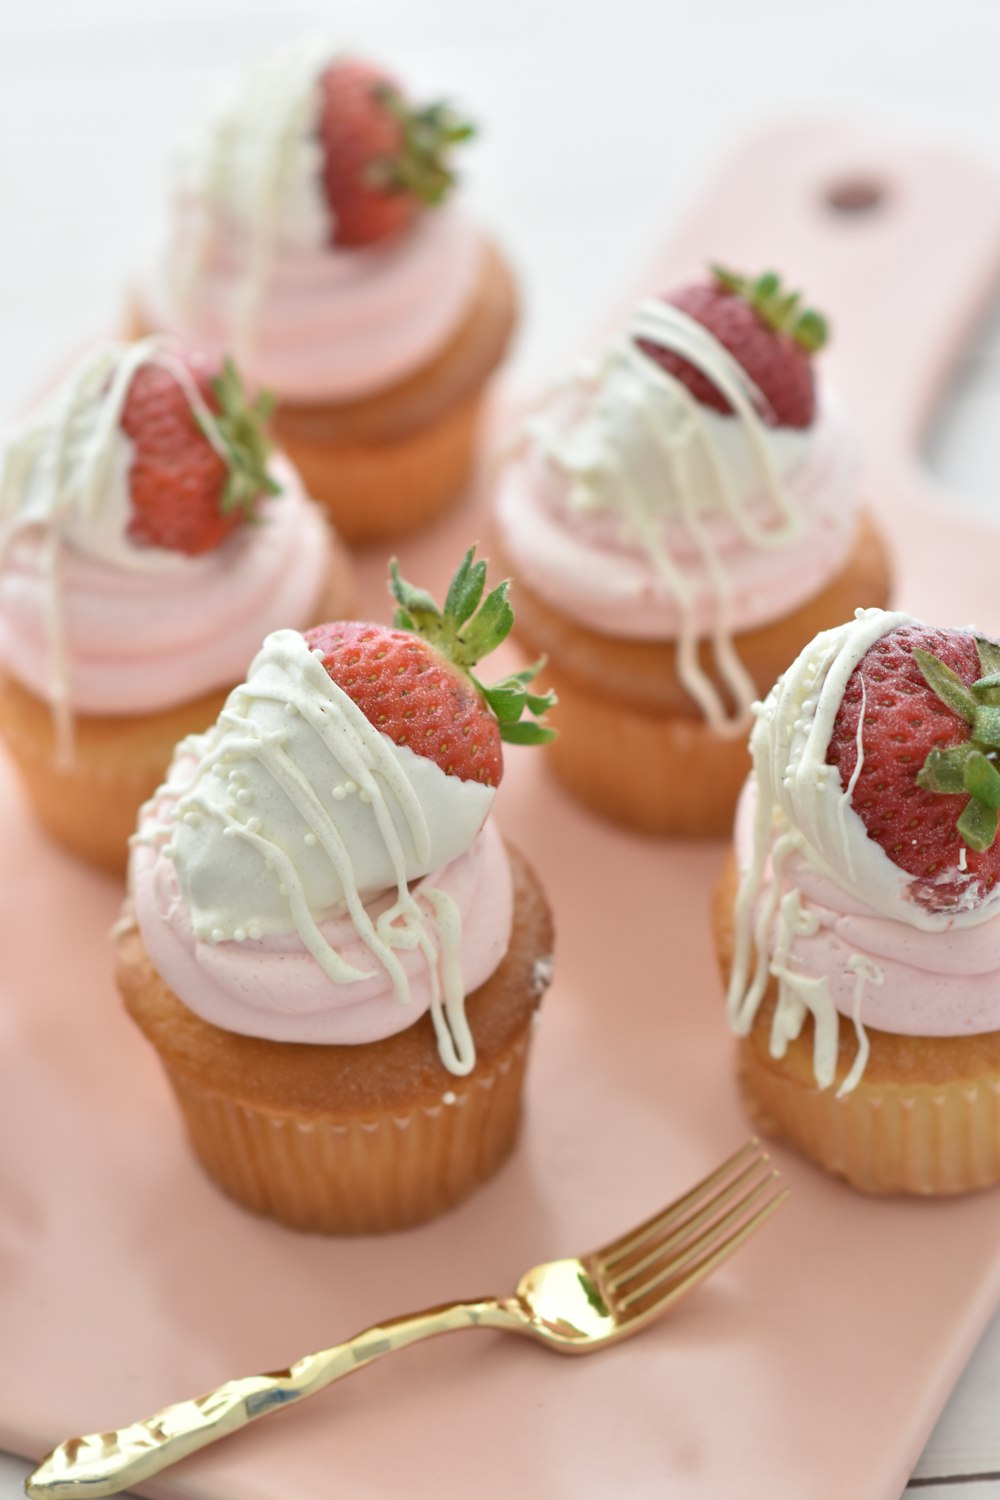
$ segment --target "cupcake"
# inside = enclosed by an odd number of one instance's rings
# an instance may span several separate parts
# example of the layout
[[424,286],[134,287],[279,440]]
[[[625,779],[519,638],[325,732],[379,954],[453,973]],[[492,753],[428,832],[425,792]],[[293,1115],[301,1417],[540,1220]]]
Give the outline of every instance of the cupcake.
[[1000,840],[996,840],[1000,787],[1000,644],[973,631],[935,629],[905,615],[867,609],[850,622],[822,633],[803,650],[760,707],[751,738],[753,769],[736,822],[735,851],[718,893],[714,925],[731,1021],[740,1041],[740,1083],[754,1123],[866,1193],[956,1194],[1000,1181]]
[[518,582],[518,635],[532,653],[545,653],[560,706],[550,765],[567,789],[588,806],[633,829],[660,834],[713,838],[727,833],[748,764],[746,741],[752,704],[809,638],[860,605],[883,605],[889,590],[881,539],[862,509],[855,447],[834,396],[817,388],[812,357],[826,339],[826,324],[769,274],[753,282],[718,270],[712,280],[639,305],[622,332],[534,411],[498,472],[494,497],[498,551]]
[[262,631],[282,626],[301,627],[353,609],[353,589],[348,564],[322,513],[309,501],[293,468],[263,440],[262,402],[248,403],[232,364],[217,372],[204,360],[154,339],[131,346],[104,345],[87,354],[48,398],[0,440],[0,729],[43,827],[68,849],[110,872],[123,873],[137,810],[160,784],[176,740],[211,723],[259,645]]
[[397,627],[345,622],[271,634],[212,728],[179,744],[167,780],[141,814],[130,866],[132,924],[117,936],[118,980],[127,1008],[158,1053],[178,1101],[193,1150],[210,1177],[237,1202],[294,1228],[331,1233],[386,1231],[426,1219],[455,1204],[496,1171],[514,1145],[532,1020],[551,973],[552,927],[545,896],[524,857],[505,845],[489,815],[503,768],[501,739],[530,744],[550,732],[521,713],[545,710],[549,700],[531,694],[526,673],[486,690],[471,672],[511,627],[505,584],[482,601],[486,566],[467,554],[443,610],[394,575]]
[[454,502],[470,479],[485,384],[504,355],[515,321],[515,295],[504,260],[455,200],[451,155],[473,128],[444,103],[416,108],[382,68],[338,53],[328,42],[299,42],[271,55],[232,91],[178,160],[166,247],[159,272],[138,290],[128,320],[133,335],[161,328],[218,353],[233,351],[246,375],[277,395],[272,429],[314,496],[327,505],[342,535],[350,542],[377,540],[422,526]]

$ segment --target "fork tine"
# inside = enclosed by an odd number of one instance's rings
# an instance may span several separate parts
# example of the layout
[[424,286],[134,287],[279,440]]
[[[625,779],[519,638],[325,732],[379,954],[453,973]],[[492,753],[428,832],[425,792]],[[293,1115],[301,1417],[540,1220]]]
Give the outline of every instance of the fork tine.
[[[687,1243],[679,1254],[668,1255],[651,1274],[646,1276],[638,1287],[634,1287],[616,1299],[621,1309],[626,1312],[665,1283],[672,1282],[687,1269],[686,1284],[705,1256],[715,1264],[713,1249],[734,1248],[745,1238],[748,1224],[755,1227],[761,1216],[766,1217],[787,1194],[787,1188],[775,1193],[772,1186],[778,1179],[778,1172],[771,1172],[767,1179],[748,1192],[741,1201],[720,1218],[715,1220],[694,1240]],[[767,1193],[771,1194],[750,1219],[746,1219],[747,1211]],[[734,1226],[734,1233],[720,1240],[725,1231]]]
[[731,1176],[736,1169],[752,1158],[766,1162],[768,1158],[758,1139],[754,1138],[743,1146],[718,1168],[707,1176],[693,1188],[638,1226],[594,1253],[607,1270],[620,1259],[646,1244],[650,1239],[678,1222],[688,1210],[699,1206],[717,1186]]
[[681,1280],[669,1283],[652,1303],[641,1309],[627,1310],[626,1319],[630,1327],[638,1327],[657,1318],[671,1306],[692,1291],[759,1229],[789,1195],[789,1189],[785,1188],[772,1197],[748,1220],[713,1251],[695,1264]]
[[[769,1166],[768,1157],[762,1156],[753,1162],[719,1191],[698,1211],[691,1213],[665,1236],[648,1235],[643,1245],[652,1241],[651,1247],[640,1260],[629,1259],[607,1282],[611,1290],[616,1291],[627,1282],[632,1281],[649,1266],[663,1263],[666,1252],[690,1240],[695,1231],[717,1218],[723,1209],[746,1189],[769,1182],[779,1175]],[[616,1264],[623,1260],[619,1254],[616,1258]]]

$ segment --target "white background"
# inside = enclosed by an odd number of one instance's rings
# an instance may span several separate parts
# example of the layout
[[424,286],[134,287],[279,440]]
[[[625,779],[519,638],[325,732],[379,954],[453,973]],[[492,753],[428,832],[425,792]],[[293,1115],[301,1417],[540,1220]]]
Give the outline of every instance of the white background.
[[[420,92],[446,91],[485,125],[468,167],[469,193],[481,217],[498,231],[521,276],[528,315],[510,373],[522,389],[558,373],[642,268],[703,176],[750,121],[806,110],[897,121],[966,143],[1000,162],[1000,0],[572,0],[225,0],[0,0],[0,419],[6,419],[71,351],[115,324],[124,286],[149,244],[171,141],[223,73],[298,30],[326,30],[352,48],[393,65]],[[956,375],[954,390],[928,438],[927,460],[966,503],[1000,512],[997,417],[1000,412],[1000,324],[984,327]],[[917,1472],[927,1477],[1000,1473],[1000,1321],[996,1322],[949,1407]],[[925,1480],[911,1500],[1000,1500],[1000,1482],[988,1478],[940,1487]],[[24,1467],[0,1456],[0,1500],[19,1494]]]

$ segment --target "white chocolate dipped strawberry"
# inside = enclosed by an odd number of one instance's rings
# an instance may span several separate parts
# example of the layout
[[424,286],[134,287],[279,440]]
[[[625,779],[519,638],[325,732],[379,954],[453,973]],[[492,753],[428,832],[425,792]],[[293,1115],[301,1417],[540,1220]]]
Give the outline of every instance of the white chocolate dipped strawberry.
[[[534,415],[498,489],[498,518],[504,549],[522,580],[546,602],[575,623],[625,641],[676,642],[678,674],[688,699],[717,735],[738,739],[745,733],[759,688],[742,659],[737,637],[793,614],[822,592],[848,564],[858,535],[859,493],[856,453],[834,399],[818,393],[813,358],[827,340],[827,321],[769,271],[754,280],[715,268],[709,279],[639,304],[622,333]],[[699,640],[710,645],[710,669],[697,653]]]
[[272,450],[263,435],[264,397],[250,403],[231,364],[220,366],[159,339],[129,345],[101,345],[80,361],[49,397],[8,433],[0,447],[0,659],[14,678],[52,707],[68,745],[73,714],[136,714],[162,709],[239,680],[262,624],[308,623],[322,586],[330,548],[323,519],[309,503],[293,470]]
[[330,39],[297,40],[266,57],[234,84],[212,115],[195,127],[179,158],[163,268],[143,291],[148,321],[216,351],[232,349],[253,378],[275,390],[280,401],[351,400],[398,380],[434,355],[460,323],[480,271],[480,245],[474,229],[449,202],[455,184],[452,151],[473,134],[473,126],[442,101],[415,106],[395,77],[377,64],[342,54]]
[[779,1059],[811,1015],[815,1029],[813,1056],[816,1081],[823,1089],[833,1082],[838,1051],[838,1013],[855,1026],[857,1057],[839,1091],[848,1094],[862,1078],[868,1051],[865,1027],[912,1037],[957,1037],[1000,1031],[1000,913],[997,809],[1000,805],[1000,645],[975,630],[938,630],[904,615],[871,610],[810,642],[760,707],[751,740],[755,773],[736,828],[741,881],[735,916],[735,948],[729,991],[730,1018],[739,1035],[749,1034],[767,992],[776,987],[770,1054]]
[[[454,578],[443,610],[393,572],[393,592],[399,604],[396,627],[346,622],[271,635],[210,732],[181,744],[167,782],[142,817],[132,866],[137,918],[153,961],[193,1011],[226,1028],[277,1040],[354,1041],[392,1034],[431,1008],[444,1062],[455,1072],[469,1072],[475,1057],[462,1010],[464,995],[486,979],[502,955],[510,921],[509,875],[502,844],[487,817],[502,770],[501,742],[542,743],[552,731],[521,715],[545,712],[551,698],[531,693],[532,668],[488,689],[472,674],[477,662],[508,634],[513,619],[504,583],[483,599],[486,568],[469,552]],[[261,963],[281,972],[258,984]]]

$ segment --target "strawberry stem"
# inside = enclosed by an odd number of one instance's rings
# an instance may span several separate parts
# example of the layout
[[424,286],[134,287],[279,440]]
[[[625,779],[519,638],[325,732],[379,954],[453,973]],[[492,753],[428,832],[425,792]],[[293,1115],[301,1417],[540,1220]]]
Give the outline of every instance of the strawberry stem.
[[[528,687],[544,666],[545,658],[491,686],[482,683],[471,670],[507,638],[515,618],[508,598],[509,580],[501,582],[483,599],[487,568],[484,560],[474,560],[475,545],[466,554],[451,581],[442,611],[430,594],[401,578],[396,558],[391,560],[389,592],[398,604],[393,623],[426,639],[470,679],[498,721],[501,739],[514,744],[542,744],[554,739],[556,730],[535,720],[556,703],[555,693],[534,694]],[[525,712],[536,718],[523,719]]]
[[218,376],[209,383],[220,409],[208,415],[194,411],[195,418],[207,438],[226,460],[228,475],[220,503],[221,514],[226,515],[241,511],[248,520],[255,520],[257,504],[263,494],[280,494],[281,487],[267,470],[267,462],[273,447],[265,435],[264,426],[273,409],[273,398],[268,391],[261,391],[252,404],[248,401],[242,382],[231,358],[227,357]]
[[384,191],[408,193],[428,206],[437,206],[444,200],[457,180],[446,160],[453,147],[470,139],[475,133],[475,125],[463,118],[442,100],[420,108],[412,107],[397,89],[382,81],[373,87],[375,98],[382,107],[401,127],[402,141],[399,153],[371,163],[366,174],[370,185]]
[[995,763],[1000,744],[1000,644],[977,637],[977,649],[984,676],[968,688],[952,669],[931,653],[915,647],[912,654],[924,678],[937,697],[972,727],[970,740],[947,748],[930,750],[916,779],[921,788],[945,795],[968,794],[969,798],[955,825],[966,846],[980,853],[992,847],[997,835],[1000,804],[1000,774]]
[[827,343],[829,338],[829,326],[825,317],[813,308],[800,309],[801,298],[799,292],[785,292],[778,273],[768,270],[754,279],[714,264],[709,267],[717,281],[725,290],[744,298],[766,324],[777,332],[787,334],[809,354],[815,353]]

